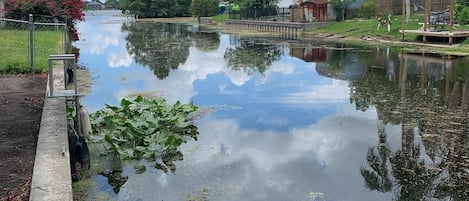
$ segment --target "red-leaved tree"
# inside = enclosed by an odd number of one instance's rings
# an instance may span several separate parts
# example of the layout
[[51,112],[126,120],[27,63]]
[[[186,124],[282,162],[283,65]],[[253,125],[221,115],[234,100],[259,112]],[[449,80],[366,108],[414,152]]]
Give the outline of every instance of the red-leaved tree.
[[66,20],[68,25],[70,39],[73,41],[77,41],[79,38],[75,26],[77,22],[84,20],[84,15],[83,11],[84,3],[82,0],[5,0],[5,11],[9,12],[13,12],[26,14],[41,15],[48,15],[62,18]]

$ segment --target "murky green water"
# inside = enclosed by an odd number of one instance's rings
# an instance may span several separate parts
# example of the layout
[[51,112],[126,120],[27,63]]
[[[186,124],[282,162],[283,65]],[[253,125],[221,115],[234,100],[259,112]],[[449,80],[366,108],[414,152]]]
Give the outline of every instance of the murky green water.
[[[90,94],[82,100],[91,112],[103,108],[105,103],[117,106],[120,98],[137,93],[147,93],[162,96],[171,101],[193,102],[202,107],[214,110],[196,122],[200,132],[199,140],[181,146],[184,159],[175,163],[177,171],[166,173],[150,167],[143,174],[137,174],[132,164],[124,165],[123,169],[103,175],[96,174],[74,186],[85,192],[79,200],[219,200],[228,201],[251,200],[284,201],[320,200],[335,201],[416,200],[469,200],[469,66],[465,60],[444,58],[440,56],[403,53],[399,49],[352,47],[325,43],[242,37],[220,33],[207,32],[201,27],[185,26],[173,24],[130,23],[124,18],[113,16],[112,11],[87,13],[86,21],[78,25],[81,40],[75,44],[80,50],[80,62],[89,68],[93,84]],[[94,171],[111,170],[113,160],[110,156],[106,158],[93,158]]]

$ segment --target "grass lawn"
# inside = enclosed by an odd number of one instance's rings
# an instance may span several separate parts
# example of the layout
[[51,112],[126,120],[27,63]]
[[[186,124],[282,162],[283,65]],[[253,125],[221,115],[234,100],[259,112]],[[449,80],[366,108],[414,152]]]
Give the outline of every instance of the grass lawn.
[[222,13],[224,14],[214,16],[213,15],[212,20],[217,23],[221,23],[228,20],[229,18],[229,13]]
[[[375,37],[385,37],[393,41],[401,41],[402,36],[401,36],[400,32],[402,24],[402,17],[400,15],[392,17],[391,29],[389,33],[387,30],[387,26],[381,26],[380,30],[377,30],[377,19],[356,19],[337,22],[332,22],[330,25],[314,29],[305,30],[305,33],[327,33],[344,35],[350,38],[360,39],[364,36]],[[442,48],[428,47],[428,50],[437,50],[440,52],[451,54],[455,53],[463,55],[467,55],[469,52],[469,41],[467,40],[457,45]],[[424,18],[422,14],[416,14],[411,17],[411,22],[406,24],[404,29],[409,30],[417,30],[423,26]],[[404,37],[406,41],[421,43],[421,39],[416,35],[408,35]],[[469,30],[469,26],[456,26],[454,30]],[[449,25],[444,29],[449,30]]]
[[[400,32],[401,28],[402,22],[401,16],[393,16],[392,20],[390,32],[387,31],[387,26],[381,26],[379,30],[377,30],[378,19],[357,19],[349,20],[338,22],[333,22],[331,25],[315,29],[306,30],[306,32],[325,32],[330,33],[341,34],[353,37],[359,38],[365,35],[370,36],[382,36],[389,37],[396,40],[400,40],[401,36]],[[423,15],[413,15],[410,23],[406,24],[405,29],[417,29],[423,26],[418,23],[423,23]],[[406,39],[415,40],[415,37],[416,36],[406,36]]]
[[[26,73],[30,72],[29,51],[29,31],[25,30],[4,30],[0,29],[0,72],[7,73]],[[59,54],[63,52],[62,39],[63,41],[63,35],[61,31],[34,31],[35,46],[34,50],[35,60],[34,72],[48,72],[48,56],[51,54]]]

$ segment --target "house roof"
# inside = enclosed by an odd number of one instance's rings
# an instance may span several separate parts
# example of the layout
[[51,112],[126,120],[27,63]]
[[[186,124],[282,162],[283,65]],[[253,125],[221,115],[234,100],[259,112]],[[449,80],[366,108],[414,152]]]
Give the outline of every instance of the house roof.
[[104,4],[98,1],[91,1],[93,2],[89,2],[88,5],[97,5],[95,6],[99,5],[102,6],[100,5],[104,5]]
[[94,2],[91,2],[86,5],[102,5],[102,4]]
[[328,0],[306,0],[308,1],[303,1],[305,2],[301,3],[301,5],[306,4],[327,4],[328,2]]

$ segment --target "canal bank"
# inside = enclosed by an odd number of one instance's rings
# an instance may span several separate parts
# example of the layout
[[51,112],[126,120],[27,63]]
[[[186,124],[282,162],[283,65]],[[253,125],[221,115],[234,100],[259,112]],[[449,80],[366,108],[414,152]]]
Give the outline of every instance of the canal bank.
[[68,149],[69,145],[68,144],[66,118],[66,114],[65,99],[62,97],[46,97],[44,101],[44,105],[39,134],[37,143],[36,156],[32,179],[30,196],[29,200],[34,201],[59,200],[64,201],[69,201],[73,200],[72,193],[70,165],[70,157]]
[[[376,30],[377,21],[372,19],[367,20],[361,19],[348,20],[341,22],[325,22],[302,23],[307,25],[303,26],[302,36],[295,39],[304,40],[320,40],[354,44],[361,45],[374,45],[378,44],[399,47],[403,47],[409,51],[413,51],[462,56],[469,56],[469,45],[465,42],[449,45],[446,43],[434,43],[430,42],[424,43],[414,39],[407,38],[401,42],[401,37],[396,36],[393,31],[399,32],[401,26],[398,22],[401,16],[395,16],[396,23],[392,25],[391,33],[387,33],[383,28],[382,32]],[[210,20],[202,20],[200,25],[210,29],[232,34],[260,36],[276,35],[280,34],[267,29],[262,29],[266,27],[261,24],[282,24],[282,22],[246,20],[226,20],[217,23],[213,16]],[[138,19],[137,22],[153,22],[170,23],[193,24],[198,24],[197,18],[189,17],[181,17],[177,18],[160,18]],[[256,25],[232,26],[233,22],[239,24],[241,21],[251,21]],[[417,14],[413,22],[418,24],[420,20]],[[327,26],[333,26],[338,28],[331,28]],[[320,27],[320,30],[314,30]],[[355,33],[360,32],[361,34]]]
[[[69,122],[67,114],[67,108],[74,107],[77,109],[78,97],[87,90],[85,85],[89,83],[85,80],[89,80],[89,75],[82,70],[77,70],[77,65],[73,54],[65,55],[49,55],[49,72],[46,86],[43,110],[42,115],[36,150],[36,155],[31,184],[31,188],[29,200],[34,201],[45,201],[54,200],[69,201],[73,200],[72,179],[75,164],[74,161],[79,160],[83,163],[86,159],[85,158],[77,159],[73,158],[77,153],[76,141],[71,140],[69,134]],[[67,60],[71,60],[72,74],[67,70],[67,77],[65,71],[64,65],[68,65]],[[72,126],[74,128],[81,128],[80,124],[78,123]],[[67,78],[73,78],[72,81]],[[77,136],[82,133],[78,132]],[[81,153],[82,158],[84,153]]]
[[[54,88],[65,82],[63,71],[52,70],[53,77],[50,73],[47,80],[46,90],[42,115],[36,150],[36,155],[31,184],[31,188],[29,201],[43,201],[54,200],[69,201],[73,200],[69,145],[67,125],[66,101],[65,97],[51,96],[51,86]],[[63,69],[62,65],[58,65],[53,69]],[[49,85],[52,81],[53,85]]]
[[[388,46],[403,47],[408,51],[415,51],[460,56],[469,56],[469,45],[465,42],[456,43],[452,45],[446,43],[428,42],[424,43],[416,39],[409,38],[406,36],[405,40],[392,34],[392,31],[400,31],[400,25],[393,25],[391,32],[380,32],[376,30],[376,23],[372,20],[355,19],[342,22],[323,22],[301,23],[294,23],[303,28],[301,31],[301,36],[296,38],[304,41],[315,40],[319,40],[344,43],[366,46],[379,44]],[[220,23],[210,21],[210,23],[201,23],[202,25],[212,29],[234,34],[262,36],[269,35],[277,35],[276,31],[271,31],[277,29],[266,29],[265,27],[269,25],[278,24],[282,25],[285,24],[281,22],[265,21],[256,21],[250,20],[253,25],[233,26],[233,23],[238,24],[246,24],[245,20],[228,20]],[[183,22],[189,24],[193,24],[197,22],[188,18],[182,19],[175,19],[175,22]],[[146,21],[151,21],[158,22],[160,19],[147,19]],[[161,21],[167,23],[171,22],[171,18]],[[349,23],[356,23],[353,28]],[[331,26],[338,28],[329,28]]]

